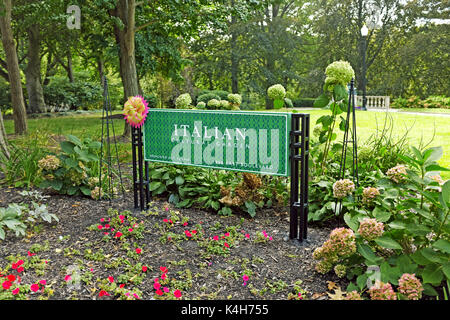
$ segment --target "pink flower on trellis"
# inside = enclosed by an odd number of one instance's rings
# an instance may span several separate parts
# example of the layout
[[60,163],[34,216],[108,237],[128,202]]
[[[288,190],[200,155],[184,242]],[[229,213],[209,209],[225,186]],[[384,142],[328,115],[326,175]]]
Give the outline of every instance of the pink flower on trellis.
[[142,126],[146,118],[149,111],[148,104],[142,96],[129,97],[128,101],[124,105],[123,114],[126,121],[133,127],[138,128]]

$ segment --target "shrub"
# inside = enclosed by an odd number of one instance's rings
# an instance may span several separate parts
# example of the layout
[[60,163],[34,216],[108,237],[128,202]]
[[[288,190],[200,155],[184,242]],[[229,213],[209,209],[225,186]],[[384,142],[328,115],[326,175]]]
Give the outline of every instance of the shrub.
[[240,106],[242,102],[242,97],[240,96],[242,95],[229,93],[227,97],[228,101],[234,106],[240,107],[238,106]]
[[217,95],[219,98],[219,100],[227,100],[228,98],[229,92],[222,90],[212,90],[210,93]]
[[198,102],[196,107],[199,109],[205,109],[206,107],[206,103],[202,101]]
[[286,95],[286,91],[284,87],[280,84],[276,84],[268,88],[267,93],[269,98],[273,100],[282,100],[284,99]]
[[208,101],[209,101],[213,99],[220,100],[220,97],[218,95],[211,93],[208,93],[201,95],[197,97],[197,103],[200,102],[205,102],[207,105]]
[[158,103],[158,99],[156,95],[152,94],[148,94],[150,95],[144,95],[144,99],[147,101],[149,109],[150,108],[157,108]]
[[284,101],[287,108],[293,108],[293,103],[291,99],[287,98],[285,98]]
[[408,98],[404,98],[400,97],[394,100],[391,105],[394,108],[437,108],[450,109],[450,97],[440,96],[430,96],[425,99],[421,99],[416,96],[412,96]]
[[294,109],[295,108],[313,108],[315,99],[313,98],[301,98],[297,99],[293,99],[292,101]]
[[185,109],[189,107],[192,102],[192,99],[189,93],[184,93],[177,97],[177,98],[175,102],[176,108],[183,109]]
[[229,110],[230,108],[230,103],[226,100],[220,100],[219,103],[220,108],[225,110]]
[[216,99],[212,99],[208,101],[207,105],[208,109],[216,109],[220,107],[220,101]]

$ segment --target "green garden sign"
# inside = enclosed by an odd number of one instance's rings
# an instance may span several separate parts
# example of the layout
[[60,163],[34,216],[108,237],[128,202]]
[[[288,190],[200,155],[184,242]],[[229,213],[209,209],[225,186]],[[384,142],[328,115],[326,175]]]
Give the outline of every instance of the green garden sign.
[[146,209],[150,200],[150,182],[148,162],[158,162],[254,173],[290,177],[290,225],[289,238],[296,238],[301,241],[307,238],[308,188],[309,114],[266,112],[255,112],[208,110],[166,109],[150,109],[142,127],[132,127],[133,183],[135,208]]
[[197,166],[218,169],[231,170],[283,176],[289,176],[289,137],[291,118],[291,113],[264,113],[233,111],[155,109],[150,109],[143,128],[144,136],[144,160],[176,164]]

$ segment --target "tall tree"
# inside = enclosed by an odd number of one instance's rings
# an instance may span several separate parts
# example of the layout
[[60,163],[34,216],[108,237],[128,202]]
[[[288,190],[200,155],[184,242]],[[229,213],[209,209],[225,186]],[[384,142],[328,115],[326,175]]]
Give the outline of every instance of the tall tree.
[[0,30],[2,38],[2,42],[5,53],[8,74],[11,90],[11,99],[13,110],[13,114],[15,133],[18,134],[25,134],[27,131],[27,119],[22,87],[20,72],[15,44],[11,24],[11,19],[12,5],[11,0],[2,0],[0,10],[3,10],[0,14]]

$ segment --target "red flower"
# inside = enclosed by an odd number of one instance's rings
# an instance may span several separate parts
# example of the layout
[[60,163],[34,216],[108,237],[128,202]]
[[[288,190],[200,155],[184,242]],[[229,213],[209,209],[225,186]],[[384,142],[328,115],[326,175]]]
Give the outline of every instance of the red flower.
[[214,240],[218,241],[219,239],[219,237],[217,235],[213,237],[213,241]]
[[165,273],[164,272],[161,276],[161,278],[162,280],[166,280],[167,277]]
[[8,290],[12,285],[13,284],[9,281],[4,281],[2,285],[3,289]]
[[142,266],[142,270],[143,272],[147,272],[148,267],[146,266]]
[[182,226],[187,226],[188,224],[188,222],[186,222],[182,224],[184,225]]
[[142,250],[143,249],[137,248],[135,249],[137,250],[135,250],[137,254],[141,254]]
[[168,219],[163,219],[163,222],[168,223]]
[[160,271],[163,273],[167,273],[168,269],[167,267],[160,267]]
[[192,230],[192,232],[191,230],[192,234],[196,234],[197,232],[197,230]]
[[98,225],[97,227],[100,231],[103,227],[102,225]]
[[182,295],[180,290],[176,290],[174,291],[174,295],[176,298],[180,298]]
[[12,290],[12,294],[15,295],[19,293],[19,288],[15,288],[17,289]]
[[31,253],[29,250],[27,253],[29,257],[30,255],[30,257],[36,255],[35,253]]
[[66,282],[71,280],[71,275],[66,275],[64,279]]
[[31,291],[36,292],[39,290],[39,285],[37,284],[32,284],[30,287]]
[[108,277],[109,282],[113,283],[114,282],[114,278],[111,276]]
[[121,284],[120,283],[119,288],[123,288],[125,285],[126,284]]
[[223,235],[226,237],[230,236],[230,233],[228,232]]
[[154,288],[155,290],[159,290],[161,286],[162,285],[158,282],[154,282]]
[[16,263],[12,263],[12,269],[14,269],[14,270],[18,268],[16,267],[18,267]]
[[115,237],[120,238],[123,234],[119,231],[115,234]]
[[46,280],[41,280],[38,282],[42,285],[46,285],[47,281],[46,283]]
[[99,294],[99,297],[108,296],[109,296],[109,293],[104,290],[101,290]]
[[185,234],[187,237],[191,237],[192,235],[189,230],[185,230]]
[[17,279],[16,278],[14,275],[8,275],[7,277],[8,281],[13,282]]
[[18,260],[20,261],[17,261],[16,265],[19,266],[23,264],[25,262],[22,260]]
[[159,288],[156,292],[157,295],[162,296],[163,294],[163,290],[162,292]]
[[226,242],[224,244],[225,247],[230,248],[229,244]]
[[24,267],[21,266],[17,268],[17,272],[22,273],[20,272],[24,271]]

